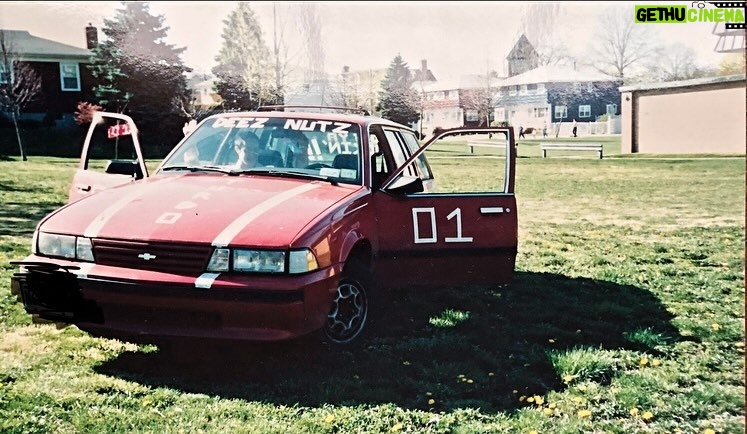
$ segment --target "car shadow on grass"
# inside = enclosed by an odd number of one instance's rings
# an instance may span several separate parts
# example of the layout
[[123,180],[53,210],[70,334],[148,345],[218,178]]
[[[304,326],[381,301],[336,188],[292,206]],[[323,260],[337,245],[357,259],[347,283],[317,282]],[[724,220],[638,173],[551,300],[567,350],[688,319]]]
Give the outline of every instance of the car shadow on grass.
[[313,338],[270,344],[186,342],[167,351],[165,345],[151,352],[126,352],[96,367],[97,372],[157,387],[167,387],[187,392],[285,405],[316,406],[325,405],[371,405],[391,403],[403,408],[440,411],[475,407],[483,411],[510,411],[528,404],[519,397],[545,394],[568,387],[561,377],[574,373],[601,383],[609,382],[620,370],[638,366],[639,356],[622,350],[641,351],[654,358],[658,347],[682,338],[670,322],[671,316],[653,294],[640,288],[584,278],[573,278],[552,274],[518,272],[513,283],[502,287],[466,287],[410,289],[396,292],[373,335],[357,348],[339,349],[317,344]]

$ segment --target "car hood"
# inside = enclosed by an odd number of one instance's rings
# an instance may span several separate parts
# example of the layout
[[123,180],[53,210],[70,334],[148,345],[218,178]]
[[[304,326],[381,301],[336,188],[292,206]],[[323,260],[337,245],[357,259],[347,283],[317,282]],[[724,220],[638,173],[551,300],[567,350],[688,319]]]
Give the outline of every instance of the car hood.
[[94,238],[209,243],[217,246],[234,245],[259,246],[289,246],[306,225],[333,206],[362,187],[342,184],[334,185],[328,182],[252,175],[231,176],[196,173],[186,173],[153,177],[139,182],[102,191],[61,208],[41,224],[40,229],[46,232],[81,235]]

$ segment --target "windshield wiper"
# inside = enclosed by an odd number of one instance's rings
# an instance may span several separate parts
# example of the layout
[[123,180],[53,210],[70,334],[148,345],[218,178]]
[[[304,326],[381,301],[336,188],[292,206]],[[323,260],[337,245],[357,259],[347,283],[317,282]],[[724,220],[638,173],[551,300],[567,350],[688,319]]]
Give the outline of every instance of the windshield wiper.
[[161,169],[162,171],[183,170],[188,170],[191,172],[206,171],[223,173],[230,174],[233,172],[229,169],[226,169],[215,166],[190,166],[183,165],[179,166],[171,166],[165,167]]
[[273,176],[290,177],[304,179],[320,180],[329,182],[333,185],[339,185],[336,179],[332,177],[322,175],[305,173],[293,171],[285,171],[273,169],[256,169],[251,169],[228,172],[230,175],[251,174],[256,174]]

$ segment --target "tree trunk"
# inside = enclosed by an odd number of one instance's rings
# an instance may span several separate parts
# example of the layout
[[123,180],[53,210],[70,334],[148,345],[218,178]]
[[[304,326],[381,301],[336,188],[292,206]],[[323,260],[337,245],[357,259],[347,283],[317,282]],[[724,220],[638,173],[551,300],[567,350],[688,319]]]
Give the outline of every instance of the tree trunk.
[[27,161],[27,157],[23,146],[17,119],[17,116],[14,110],[12,113],[12,117],[14,125],[20,152],[21,157],[23,161]]

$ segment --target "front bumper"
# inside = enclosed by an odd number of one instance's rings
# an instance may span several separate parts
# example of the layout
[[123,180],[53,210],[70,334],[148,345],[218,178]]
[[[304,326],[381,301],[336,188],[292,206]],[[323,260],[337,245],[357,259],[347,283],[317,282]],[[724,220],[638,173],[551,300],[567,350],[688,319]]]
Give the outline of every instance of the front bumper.
[[[177,276],[93,265],[85,273],[75,269],[77,264],[68,261],[40,262],[41,258],[30,257],[18,264],[22,269],[11,277],[11,288],[36,322],[54,322],[72,324],[95,335],[128,339],[139,336],[168,336],[218,338],[265,341],[289,339],[309,333],[322,327],[329,311],[339,275],[335,267],[295,276],[272,276],[226,275],[218,277],[209,289],[195,287],[196,277]],[[135,275],[140,275],[142,279],[133,279],[133,271]]]

